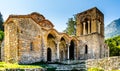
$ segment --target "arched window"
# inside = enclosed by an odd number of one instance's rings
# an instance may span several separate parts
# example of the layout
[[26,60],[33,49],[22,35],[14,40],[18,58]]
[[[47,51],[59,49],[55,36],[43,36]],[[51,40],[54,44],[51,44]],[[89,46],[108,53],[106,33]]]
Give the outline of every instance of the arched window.
[[31,42],[30,45],[30,51],[33,51],[33,42]]
[[85,54],[89,53],[88,52],[88,47],[89,46],[85,45]]

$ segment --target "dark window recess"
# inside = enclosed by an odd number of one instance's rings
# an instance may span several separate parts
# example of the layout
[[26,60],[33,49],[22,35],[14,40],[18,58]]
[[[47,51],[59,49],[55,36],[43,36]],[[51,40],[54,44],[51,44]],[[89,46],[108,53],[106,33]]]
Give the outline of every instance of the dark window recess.
[[33,51],[33,42],[31,42],[30,45],[30,50]]

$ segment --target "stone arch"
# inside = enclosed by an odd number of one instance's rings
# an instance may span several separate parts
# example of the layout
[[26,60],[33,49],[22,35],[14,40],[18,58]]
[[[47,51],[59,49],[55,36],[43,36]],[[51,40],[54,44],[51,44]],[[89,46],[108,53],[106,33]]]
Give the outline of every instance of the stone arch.
[[59,38],[57,36],[60,34],[54,29],[48,29],[50,30],[46,32],[49,32],[45,35],[49,36],[47,35],[52,34],[55,38]]
[[38,23],[46,18],[42,15],[36,12],[34,12],[30,14],[31,18],[37,23]]
[[49,33],[47,37],[47,47],[51,49],[52,53],[51,54],[51,61],[55,61],[56,59],[56,55],[57,51],[56,53],[57,49],[56,46],[57,48],[55,40],[56,38],[53,34]]
[[54,26],[51,21],[44,19],[46,20],[42,20],[39,24],[43,27],[49,28],[53,28]]
[[90,34],[91,32],[91,24],[92,26],[91,21],[91,16],[89,15],[85,15],[87,16],[83,16],[83,18],[81,20],[82,32],[83,35]]
[[78,58],[78,50],[79,52],[78,48],[79,44],[79,40],[75,37],[71,37],[71,41],[75,42],[74,43],[74,55],[75,59]]
[[60,40],[59,49],[60,55],[60,59],[61,61],[67,59],[67,53],[66,42],[63,36]]
[[69,58],[70,60],[74,60],[75,58],[74,59],[75,53],[75,44],[73,40],[71,40],[69,48]]

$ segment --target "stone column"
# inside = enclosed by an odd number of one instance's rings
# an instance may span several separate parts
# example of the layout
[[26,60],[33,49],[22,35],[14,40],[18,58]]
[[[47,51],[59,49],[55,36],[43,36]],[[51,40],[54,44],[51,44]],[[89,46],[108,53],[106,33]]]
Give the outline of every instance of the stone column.
[[101,23],[99,21],[99,34],[101,31],[100,32],[101,27]]
[[90,34],[90,29],[91,29],[90,25],[90,21],[87,21],[88,25],[88,34]]
[[101,26],[101,23],[99,21],[98,26],[98,33],[102,32],[100,31],[101,29],[100,30]]
[[70,44],[67,45],[68,51],[68,57],[67,57],[69,61],[69,48]]
[[86,33],[86,29],[85,31],[86,27],[85,29],[86,24],[87,23],[83,22],[83,35],[87,34]]
[[60,42],[58,42],[57,45],[57,59],[59,62],[59,46]]

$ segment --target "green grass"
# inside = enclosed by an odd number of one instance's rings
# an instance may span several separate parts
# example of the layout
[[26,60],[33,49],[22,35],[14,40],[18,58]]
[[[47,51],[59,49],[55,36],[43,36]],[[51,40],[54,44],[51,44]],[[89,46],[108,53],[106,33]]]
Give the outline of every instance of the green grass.
[[88,71],[105,71],[103,69],[95,68],[89,68]]
[[0,62],[0,69],[13,68],[11,69],[17,68],[21,69],[28,68],[43,68],[39,65],[20,65],[16,63],[14,64],[2,62]]
[[[105,71],[105,70],[98,68],[89,68],[88,71]],[[120,70],[108,70],[111,71],[120,71]]]

